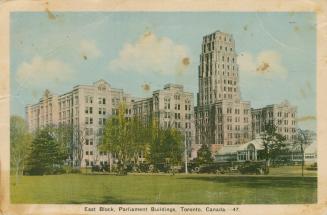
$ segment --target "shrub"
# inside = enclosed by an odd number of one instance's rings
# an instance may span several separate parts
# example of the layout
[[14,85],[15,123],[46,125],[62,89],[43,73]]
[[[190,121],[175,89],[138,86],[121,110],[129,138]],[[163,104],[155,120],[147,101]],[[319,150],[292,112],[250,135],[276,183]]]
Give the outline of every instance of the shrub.
[[142,172],[149,172],[150,166],[150,165],[145,163],[141,163],[140,165],[139,163],[139,171]]
[[263,167],[261,163],[247,162],[245,163],[238,168],[238,170],[239,170],[241,174],[261,174],[263,171]]

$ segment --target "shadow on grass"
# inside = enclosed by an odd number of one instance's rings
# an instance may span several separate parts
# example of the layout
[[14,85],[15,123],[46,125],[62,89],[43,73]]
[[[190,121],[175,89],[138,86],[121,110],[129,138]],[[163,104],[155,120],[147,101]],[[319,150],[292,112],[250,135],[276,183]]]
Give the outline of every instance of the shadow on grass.
[[264,176],[239,176],[241,177],[233,176],[204,176],[196,177],[188,176],[179,178],[185,180],[197,180],[218,183],[225,184],[225,182],[229,186],[236,187],[259,188],[275,187],[278,188],[289,188],[306,187],[317,188],[317,177],[286,177]]
[[126,204],[128,203],[120,199],[115,198],[111,196],[106,196],[101,198],[103,199],[101,200],[89,200],[91,199],[85,200],[72,200],[66,203],[69,204]]

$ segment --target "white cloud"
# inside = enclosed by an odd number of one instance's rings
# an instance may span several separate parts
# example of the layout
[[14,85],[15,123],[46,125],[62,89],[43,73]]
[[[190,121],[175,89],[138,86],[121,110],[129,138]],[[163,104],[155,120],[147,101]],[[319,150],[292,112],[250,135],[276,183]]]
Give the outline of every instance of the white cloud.
[[95,42],[90,40],[81,40],[79,46],[79,51],[82,57],[84,57],[86,59],[98,58],[101,54],[100,50],[97,47]]
[[138,40],[133,43],[126,43],[123,47],[119,54],[119,57],[113,60],[109,64],[109,69],[115,71],[119,71],[136,72],[143,73],[152,72],[164,74],[182,73],[188,70],[190,63],[190,58],[186,47],[182,45],[174,43],[170,38],[164,37],[157,37],[153,32],[147,32],[139,37]]
[[270,78],[281,78],[283,79],[287,77],[287,70],[283,64],[282,66],[281,58],[280,54],[278,52],[270,50],[260,52],[256,57],[252,54],[247,52],[241,53],[238,57],[238,61],[240,72],[245,72],[252,75],[260,76],[264,76]]
[[21,85],[25,87],[29,87],[34,89],[40,87],[47,87],[62,83],[72,79],[74,75],[74,72],[70,66],[59,60],[55,59],[45,59],[39,56],[35,56],[30,62],[23,62],[18,68],[16,76],[17,80]]

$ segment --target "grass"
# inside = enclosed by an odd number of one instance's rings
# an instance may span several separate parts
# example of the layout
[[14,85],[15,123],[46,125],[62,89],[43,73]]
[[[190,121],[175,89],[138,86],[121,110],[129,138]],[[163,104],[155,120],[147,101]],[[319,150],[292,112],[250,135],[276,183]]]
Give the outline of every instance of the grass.
[[[301,176],[301,166],[281,166],[277,168],[270,168],[270,175],[287,176]],[[304,169],[304,176],[317,176],[317,171],[307,170],[305,169],[309,166],[305,166]]]
[[14,184],[15,180],[13,176],[11,183],[11,199],[12,203],[42,203],[40,204],[63,203],[78,204],[82,203],[107,204],[132,204],[137,203],[154,204],[158,203],[163,204],[286,204],[315,203],[317,200],[317,177],[279,176],[278,175],[290,170],[286,168],[271,169],[272,176],[227,176],[205,175],[184,175],[182,174],[173,176],[167,175],[131,175],[125,176],[103,175],[93,175],[77,174],[42,176],[22,176],[17,185]]

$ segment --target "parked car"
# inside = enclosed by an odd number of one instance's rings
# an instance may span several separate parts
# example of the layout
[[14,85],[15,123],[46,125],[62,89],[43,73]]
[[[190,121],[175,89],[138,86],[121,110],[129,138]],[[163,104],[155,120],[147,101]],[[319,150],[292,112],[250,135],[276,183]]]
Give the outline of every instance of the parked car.
[[242,174],[257,174],[257,175],[265,173],[264,172],[264,165],[262,163],[254,162],[245,162],[243,165],[238,168],[239,172]]

